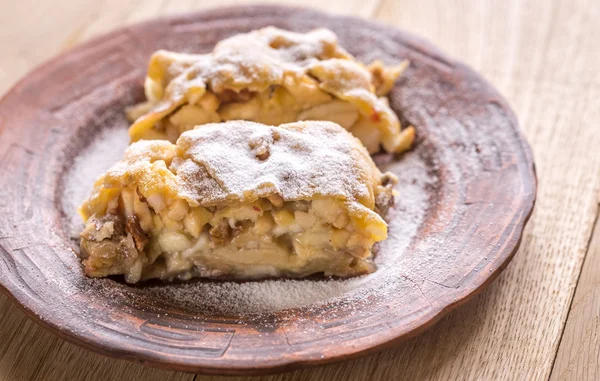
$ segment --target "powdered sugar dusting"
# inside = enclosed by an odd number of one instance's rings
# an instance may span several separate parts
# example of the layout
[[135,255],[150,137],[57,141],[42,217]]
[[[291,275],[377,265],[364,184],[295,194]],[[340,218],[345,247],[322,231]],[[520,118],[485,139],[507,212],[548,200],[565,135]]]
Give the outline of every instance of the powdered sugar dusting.
[[[390,233],[388,239],[380,243],[376,260],[377,269],[373,274],[347,279],[333,279],[273,280],[240,283],[196,280],[188,283],[154,284],[131,286],[114,279],[85,279],[86,283],[91,290],[106,295],[106,301],[123,304],[134,303],[138,300],[148,303],[154,301],[173,306],[193,315],[204,316],[211,314],[234,316],[267,314],[290,309],[316,309],[330,305],[358,306],[360,301],[366,299],[390,299],[407,280],[398,275],[403,271],[402,264],[410,250],[410,246],[433,200],[429,200],[427,188],[438,181],[430,175],[431,166],[417,149],[404,155],[400,160],[389,160],[389,155],[376,162],[382,172],[389,170],[398,176],[400,181],[396,188],[400,195],[396,200],[396,204],[388,214]],[[95,179],[122,157],[123,152],[129,141],[125,129],[118,131],[110,129],[99,135],[96,140],[76,161],[66,180],[66,189],[63,202],[64,211],[68,218],[66,223],[77,238],[82,225],[76,209],[89,194]],[[380,34],[374,33],[372,42],[368,30],[353,31],[349,29],[340,34],[360,60],[367,62],[376,58],[389,62],[399,62],[396,55],[390,56],[389,52],[396,52],[399,48],[389,40],[393,49],[384,46],[388,39],[379,40]],[[311,29],[312,25],[301,28],[303,20],[296,20],[299,29]],[[349,44],[357,40],[357,34],[365,43]]]
[[[427,166],[417,154],[409,153],[399,162],[390,163],[394,172],[401,175],[397,189],[402,196],[396,198],[396,204],[390,212],[390,224],[394,224],[393,234],[385,241],[380,244],[379,252],[375,260],[378,269],[373,274],[347,279],[301,280],[269,280],[261,282],[234,283],[198,282],[199,283],[149,286],[144,291],[161,300],[166,300],[190,310],[201,311],[212,311],[224,314],[257,314],[301,307],[318,308],[325,304],[345,302],[352,303],[368,297],[384,298],[394,292],[403,280],[398,277],[398,267],[428,208],[427,192],[423,189],[430,185],[427,174]],[[382,170],[388,169],[383,165]]]
[[[396,204],[389,212],[390,235],[387,240],[379,244],[379,251],[375,260],[378,269],[373,274],[347,279],[333,279],[269,280],[258,282],[242,282],[194,281],[189,283],[151,284],[134,287],[113,279],[86,279],[87,286],[107,294],[109,300],[121,301],[126,299],[157,300],[182,309],[189,313],[205,314],[210,313],[230,315],[254,315],[296,308],[319,308],[325,305],[340,303],[351,305],[368,297],[380,299],[393,294],[403,280],[398,274],[400,264],[428,209],[429,201],[425,188],[431,185],[432,179],[427,175],[428,166],[417,152],[410,152],[401,159],[378,163],[382,171],[389,170],[399,175],[400,182],[396,188],[400,194],[396,199]],[[109,129],[104,132],[77,158],[68,174],[62,202],[67,219],[66,223],[75,238],[77,237],[83,223],[75,210],[88,195],[96,178],[120,158],[128,142],[126,130]]]
[[[371,208],[374,204],[374,188],[380,181],[381,175],[370,159],[366,150],[359,141],[344,129],[333,123],[324,121],[298,122],[272,127],[245,121],[232,121],[221,124],[207,124],[182,134],[177,143],[184,156],[196,164],[186,172],[187,165],[181,165],[178,170],[179,185],[185,190],[184,195],[205,205],[218,204],[234,197],[238,199],[264,197],[279,193],[285,200],[297,200],[310,199],[316,196],[342,198],[350,202],[359,201]],[[267,157],[257,158],[257,149]],[[198,165],[205,167],[207,172],[198,171]],[[215,183],[211,186],[206,186],[211,182]]]
[[83,222],[77,211],[78,208],[82,203],[91,193],[95,180],[118,161],[122,159],[123,154],[129,143],[129,137],[126,129],[121,127],[113,127],[102,130],[89,146],[81,151],[69,170],[65,180],[63,196],[61,202],[68,220],[67,224],[69,228],[68,232],[71,238],[75,239],[79,239],[79,234],[83,228]]

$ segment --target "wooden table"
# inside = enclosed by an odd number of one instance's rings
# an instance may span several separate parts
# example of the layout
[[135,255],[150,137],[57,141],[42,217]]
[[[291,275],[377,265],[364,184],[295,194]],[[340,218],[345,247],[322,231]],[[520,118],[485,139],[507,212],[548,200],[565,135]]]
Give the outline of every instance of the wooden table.
[[[513,106],[535,154],[539,179],[539,188],[536,208],[523,237],[522,247],[504,273],[478,297],[449,315],[426,333],[397,348],[355,361],[269,377],[245,378],[265,380],[450,380],[458,379],[565,380],[600,380],[600,227],[598,223],[600,191],[600,3],[596,0],[508,0],[486,1],[454,0],[450,1],[418,0],[303,0],[296,3],[329,11],[369,18],[400,27],[425,37],[453,56],[469,64],[495,84]],[[125,24],[170,13],[244,2],[232,0],[131,0],[82,2],[71,0],[4,2],[0,2],[0,92],[4,92],[30,69],[50,57],[94,36]],[[4,296],[0,296],[0,380],[130,380],[222,380],[226,378],[162,371],[123,361],[108,359],[62,341],[27,319],[19,309]]]

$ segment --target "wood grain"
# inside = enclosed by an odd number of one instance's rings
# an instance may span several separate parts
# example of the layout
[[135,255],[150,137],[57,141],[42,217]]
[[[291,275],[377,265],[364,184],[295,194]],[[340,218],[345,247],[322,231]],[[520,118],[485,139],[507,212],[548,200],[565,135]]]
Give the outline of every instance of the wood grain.
[[[37,2],[33,0],[26,0],[22,2],[0,2],[0,23],[3,31],[0,35],[0,44],[3,48],[3,58],[0,62],[0,92],[3,92],[35,66],[59,52],[65,51],[90,38],[120,26],[167,14],[171,14],[230,5],[251,4],[257,2],[250,0],[191,0],[187,1],[173,0],[105,0],[86,2],[71,0],[57,0],[49,2]],[[333,0],[325,2],[318,0],[297,0],[293,2],[270,0],[262,3],[287,3],[334,12],[341,14],[370,18],[376,11],[381,0]]]
[[[529,219],[537,190],[531,150],[521,135],[512,111],[500,95],[471,69],[444,56],[430,45],[406,33],[355,18],[345,18],[299,8],[264,6],[228,8],[159,19],[112,32],[53,60],[32,72],[0,101],[0,113],[4,126],[21,126],[17,131],[5,127],[0,133],[0,150],[5,151],[0,180],[7,202],[0,203],[0,264],[3,274],[0,284],[28,313],[60,336],[106,355],[135,360],[170,369],[217,374],[245,374],[270,373],[354,358],[419,334],[491,282],[511,259],[520,241],[525,222]],[[376,58],[398,62],[407,59],[412,63],[390,94],[390,107],[419,128],[418,142],[404,161],[382,154],[377,157],[383,170],[396,174],[401,181],[396,187],[402,195],[388,214],[388,239],[378,247],[378,256],[394,258],[394,262],[361,281],[359,298],[346,290],[325,303],[314,303],[307,306],[263,311],[258,317],[245,315],[230,287],[219,298],[219,304],[233,299],[229,312],[214,311],[216,306],[190,307],[160,297],[148,287],[133,288],[109,279],[92,281],[82,276],[80,263],[70,246],[70,235],[61,199],[71,166],[103,129],[114,127],[127,128],[122,109],[140,100],[146,60],[156,49],[206,51],[228,35],[261,28],[272,24],[289,30],[304,31],[327,25],[358,60],[368,62]],[[426,197],[416,216],[409,210],[420,198],[410,198],[411,191]],[[404,164],[409,156],[421,172]],[[417,217],[420,222],[405,221],[406,215]],[[383,283],[376,280],[387,274]]]
[[[591,62],[598,62],[600,56],[594,42],[600,38],[600,30],[592,20],[600,14],[600,4],[592,1],[525,3],[514,1],[482,2],[474,5],[470,2],[455,2],[453,7],[435,10],[435,1],[419,2],[418,7],[387,2],[382,9],[383,19],[404,25],[437,42],[454,56],[463,59],[495,83],[514,106],[526,135],[533,146],[540,184],[536,210],[520,252],[496,284],[481,297],[480,305],[474,304],[457,318],[483,323],[473,334],[457,328],[468,321],[450,320],[432,340],[450,339],[461,343],[459,350],[437,351],[440,363],[435,375],[442,379],[467,378],[524,379],[547,379],[549,375],[587,246],[598,207],[597,199],[600,185],[600,158],[595,149],[600,143],[600,130],[596,127],[600,118],[600,76]],[[420,359],[435,349],[420,342],[407,352]],[[417,22],[427,17],[436,19],[434,28]],[[407,378],[419,374],[429,379],[431,373],[409,372]],[[447,23],[461,21],[461,28],[451,27]],[[408,357],[395,358],[400,363],[408,361]]]
[[[246,378],[258,380],[469,379],[483,378],[510,379],[547,379],[549,374],[589,240],[593,220],[598,211],[599,159],[595,153],[600,142],[598,131],[600,82],[597,69],[599,28],[596,22],[600,9],[595,1],[443,1],[385,0],[380,5],[379,19],[420,34],[482,73],[508,97],[534,150],[540,183],[538,202],[520,251],[511,265],[485,293],[446,318],[429,332],[400,348],[352,362],[272,377]],[[28,70],[64,47],[71,46],[96,33],[103,32],[126,22],[161,14],[179,4],[177,11],[218,3],[206,1],[194,3],[146,1],[137,9],[128,2],[98,2],[94,12],[86,13],[90,5],[72,1],[54,1],[52,6],[28,1],[0,4],[0,24],[6,33],[0,35],[4,54],[0,58],[0,83],[4,90]],[[190,379],[187,375],[158,371],[119,361],[108,360],[55,338],[32,323],[4,297],[0,296],[0,379],[88,379],[103,372],[107,380],[169,376]],[[328,9],[346,11],[345,1],[327,1]],[[198,380],[225,380],[220,377],[198,376]],[[91,23],[93,27],[89,33],[84,29]]]
[[591,381],[600,379],[600,271],[600,226],[597,218],[593,235],[589,246],[584,265],[570,310],[550,380],[554,381],[575,380],[587,380]]
[[[162,15],[242,3],[237,0],[198,0],[192,1],[154,0],[150,1],[132,0],[116,0],[85,2],[69,0],[59,0],[48,2],[26,0],[21,2],[0,2],[0,23],[3,31],[0,35],[0,43],[4,53],[0,58],[0,94],[4,92],[28,71],[45,60],[95,36],[122,25]],[[142,379],[157,380],[191,380],[194,375],[156,370],[124,361],[110,360],[57,338],[29,319],[0,292],[0,319],[3,323],[0,327],[0,380],[89,380],[101,375],[104,380]],[[370,17],[377,7],[378,1],[360,1],[330,0],[326,4],[327,10]],[[322,1],[297,0],[296,4],[321,8]]]

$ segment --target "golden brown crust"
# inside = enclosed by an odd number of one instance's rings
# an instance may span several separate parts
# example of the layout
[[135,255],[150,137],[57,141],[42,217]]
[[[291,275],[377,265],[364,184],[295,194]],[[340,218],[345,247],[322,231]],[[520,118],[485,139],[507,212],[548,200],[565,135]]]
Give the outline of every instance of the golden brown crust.
[[[243,121],[233,121],[228,123],[203,125],[182,135],[176,145],[165,141],[141,141],[131,145],[127,150],[124,159],[111,168],[97,183],[96,191],[108,194],[115,188],[129,186],[135,182],[142,196],[150,199],[154,194],[186,199],[191,205],[212,206],[222,203],[239,202],[252,202],[259,198],[280,196],[286,201],[305,200],[317,197],[330,197],[356,204],[372,210],[375,204],[375,190],[381,183],[382,175],[361,143],[348,132],[334,123],[318,121],[292,123],[274,127]],[[93,205],[93,197],[87,205],[93,209],[88,215],[99,212]]]
[[129,283],[151,278],[172,279],[176,277],[187,279],[192,276],[223,277],[246,279],[268,276],[300,277],[320,272],[330,275],[347,276],[367,273],[374,270],[371,260],[373,244],[387,237],[387,225],[381,217],[393,200],[392,187],[397,178],[390,174],[381,174],[361,142],[337,124],[321,121],[291,123],[275,127],[244,121],[208,124],[184,133],[175,144],[162,140],[139,141],[127,148],[124,159],[110,169],[97,181],[93,194],[82,206],[82,213],[88,222],[80,237],[86,275],[94,276],[123,274]]
[[182,132],[200,124],[240,119],[275,125],[302,120],[331,120],[351,131],[360,138],[371,153],[377,152],[382,144],[387,152],[399,152],[410,147],[412,135],[401,132],[399,120],[381,96],[387,94],[407,62],[395,67],[385,67],[379,62],[367,68],[358,62],[338,45],[337,38],[330,30],[320,29],[305,33],[296,33],[269,27],[249,33],[236,35],[218,43],[211,54],[194,55],[159,51],[151,57],[146,82],[147,103],[131,109],[131,117],[137,119],[130,128],[131,141],[143,139],[170,139],[173,143]]

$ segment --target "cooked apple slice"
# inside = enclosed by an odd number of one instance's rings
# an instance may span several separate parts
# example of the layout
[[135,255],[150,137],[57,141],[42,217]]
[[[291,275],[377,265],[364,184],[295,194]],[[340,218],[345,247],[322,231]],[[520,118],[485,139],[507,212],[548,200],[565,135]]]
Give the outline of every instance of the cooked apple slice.
[[317,273],[338,276],[351,276],[374,271],[372,246],[387,237],[387,225],[381,216],[393,201],[392,188],[397,179],[392,175],[380,172],[359,140],[337,124],[321,121],[296,122],[275,127],[251,122],[236,121],[225,123],[204,125],[183,133],[175,144],[162,139],[135,142],[126,150],[125,157],[98,180],[92,195],[80,208],[87,224],[81,235],[81,251],[86,275],[97,277],[121,274],[131,283],[152,278],[168,279],[197,277],[251,279],[270,277],[302,277]]

